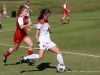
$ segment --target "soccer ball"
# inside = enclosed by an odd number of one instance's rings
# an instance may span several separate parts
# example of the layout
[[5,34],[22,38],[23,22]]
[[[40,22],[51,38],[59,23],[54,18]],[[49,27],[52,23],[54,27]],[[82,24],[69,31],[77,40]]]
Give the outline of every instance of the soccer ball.
[[58,64],[56,68],[57,68],[57,72],[64,72],[65,70],[66,69],[64,64]]

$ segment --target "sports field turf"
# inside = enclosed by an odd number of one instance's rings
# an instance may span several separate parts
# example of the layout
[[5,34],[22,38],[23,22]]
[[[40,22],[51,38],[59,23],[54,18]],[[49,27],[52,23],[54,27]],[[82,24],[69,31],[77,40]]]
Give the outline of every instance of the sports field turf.
[[[3,53],[7,51],[13,44],[13,36],[15,29],[15,22],[16,18],[2,19],[1,18],[3,28],[4,29],[0,30],[0,68],[0,75],[100,75],[100,15],[100,11],[86,11],[84,12],[80,12],[72,13],[70,14],[71,20],[72,25],[67,24],[67,20],[68,19],[64,20],[64,24],[62,25],[59,24],[59,20],[60,20],[62,16],[63,15],[59,13],[55,14],[51,14],[49,21],[51,28],[52,32],[51,37],[52,41],[54,41],[57,45],[62,51],[62,52],[66,67],[70,68],[73,70],[70,72],[62,73],[58,73],[57,74],[55,66],[56,67],[58,63],[56,59],[56,55],[53,53],[49,51],[47,52],[45,52],[44,58],[39,60],[37,59],[35,64],[31,65],[29,65],[28,63],[18,64],[15,63],[19,62],[21,56],[26,56],[27,54],[27,46],[26,44],[22,42],[21,45],[21,47],[15,52],[9,56],[6,64],[4,64],[2,60],[3,56]],[[35,32],[35,28],[33,27],[32,31],[28,31],[28,33],[34,43],[34,48],[37,48],[37,44],[34,36]],[[36,24],[38,15],[32,15],[31,17],[33,24]],[[37,49],[34,49],[34,53],[37,53]],[[75,0],[77,1],[79,0]]]

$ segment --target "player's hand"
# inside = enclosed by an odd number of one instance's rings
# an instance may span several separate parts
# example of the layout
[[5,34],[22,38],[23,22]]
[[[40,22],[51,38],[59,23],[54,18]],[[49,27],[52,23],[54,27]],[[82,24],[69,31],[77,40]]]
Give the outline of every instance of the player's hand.
[[33,10],[30,11],[33,13]]
[[40,42],[41,41],[37,40],[37,43],[40,44]]
[[31,26],[32,24],[32,22],[28,23],[28,26]]
[[51,29],[49,32],[50,33],[52,33]]
[[31,29],[32,29],[29,25],[27,29],[29,30],[27,31],[31,31]]
[[68,10],[68,13],[70,13],[70,10]]

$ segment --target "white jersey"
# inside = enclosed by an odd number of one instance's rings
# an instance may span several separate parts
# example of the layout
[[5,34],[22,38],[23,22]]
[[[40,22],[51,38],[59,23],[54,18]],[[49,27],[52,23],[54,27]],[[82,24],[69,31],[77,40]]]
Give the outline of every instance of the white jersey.
[[29,11],[30,7],[27,5],[24,6],[29,9],[28,10],[27,16],[29,16]]
[[43,20],[40,20],[37,25],[36,29],[40,29],[39,38],[40,42],[51,42],[50,37],[49,29],[50,27],[48,22],[44,22]]
[[55,43],[51,41],[50,36],[49,29],[50,27],[48,22],[44,22],[43,20],[40,20],[37,25],[36,29],[40,29],[39,38],[40,43],[38,45],[38,49],[48,50],[49,49],[57,45]]

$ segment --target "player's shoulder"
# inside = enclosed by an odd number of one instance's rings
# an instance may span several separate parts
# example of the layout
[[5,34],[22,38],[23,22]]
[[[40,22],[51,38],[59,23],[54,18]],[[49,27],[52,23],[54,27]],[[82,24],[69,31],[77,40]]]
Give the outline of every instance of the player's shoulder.
[[46,22],[44,20],[40,20],[39,19],[38,24],[44,25]]
[[20,14],[21,15],[16,16],[19,18],[24,18],[24,16]]

